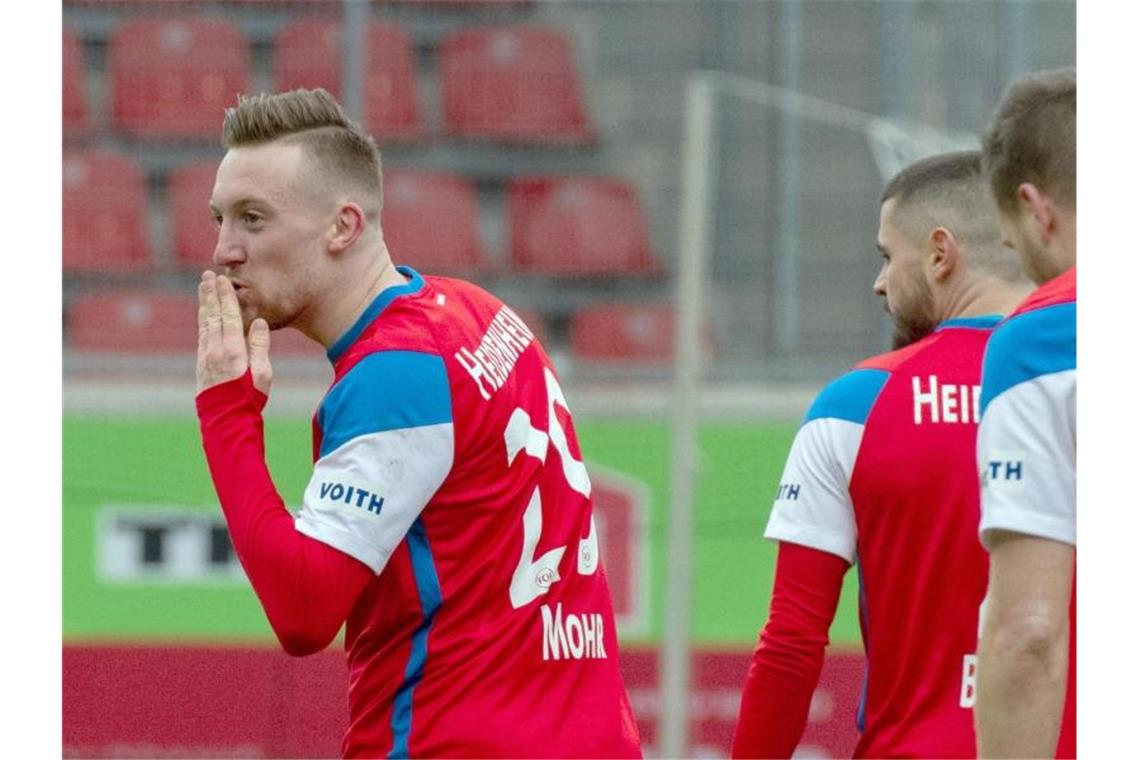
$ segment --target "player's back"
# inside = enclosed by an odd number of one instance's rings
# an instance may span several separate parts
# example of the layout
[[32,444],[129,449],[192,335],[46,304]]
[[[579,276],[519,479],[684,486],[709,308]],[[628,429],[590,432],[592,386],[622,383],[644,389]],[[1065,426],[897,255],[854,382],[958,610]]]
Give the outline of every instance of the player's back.
[[[589,483],[565,400],[545,352],[522,321],[493,296],[466,282],[418,275],[405,269],[413,281],[346,345],[333,347],[336,377],[322,410],[344,378],[375,376],[376,393],[407,395],[407,447],[421,447],[400,466],[415,468],[432,461],[438,484],[379,574],[350,613],[346,636],[350,674],[350,729],[344,748],[347,755],[546,756],[634,756],[640,754],[637,730],[618,668],[617,638],[610,594],[599,558]],[[440,437],[430,441],[413,431],[439,425]],[[323,427],[318,413],[316,454],[321,456]]]
[[868,661],[867,681],[860,716],[865,728],[855,755],[969,757],[975,754],[972,708],[978,613],[986,588],[988,561],[972,527],[979,520],[978,482],[974,453],[979,410],[981,361],[985,344],[997,316],[948,320],[932,335],[904,349],[862,363],[855,369],[880,388],[867,412],[862,441],[852,470],[850,489],[857,530],[857,558],[860,586],[860,615]]

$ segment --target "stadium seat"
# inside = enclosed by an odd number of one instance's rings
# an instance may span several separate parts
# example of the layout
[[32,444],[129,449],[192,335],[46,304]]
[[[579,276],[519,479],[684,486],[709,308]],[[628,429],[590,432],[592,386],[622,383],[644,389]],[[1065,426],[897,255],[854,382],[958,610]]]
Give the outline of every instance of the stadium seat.
[[[67,312],[65,335],[70,348],[77,351],[141,353],[195,354],[197,345],[197,297],[194,291],[187,292],[147,289],[133,289],[80,294],[76,297]],[[293,329],[275,330],[271,336],[271,353],[273,357],[298,356],[324,359],[324,350],[320,345]]]
[[86,131],[89,126],[87,102],[85,88],[85,64],[82,43],[77,35],[65,27],[63,31],[62,46],[62,80],[63,128],[64,136],[76,136]]
[[66,151],[63,158],[63,269],[65,273],[89,271],[120,272],[150,270],[152,266],[148,227],[149,213],[146,183],[141,169],[128,157],[112,153],[93,151]]
[[617,179],[581,177],[532,177],[513,180],[508,187],[508,214],[510,226],[510,256],[513,266],[520,271],[549,274],[574,275],[610,274],[655,274],[660,268],[649,250],[648,227],[635,190],[629,183]]
[[442,41],[440,54],[445,128],[448,133],[459,136],[534,143],[581,143],[593,140],[593,130],[583,105],[579,78],[569,40],[558,29],[538,26],[473,27],[454,33]]
[[426,274],[454,275],[473,274],[483,269],[485,264],[478,226],[478,208],[475,188],[471,181],[457,175],[393,169],[385,172],[382,223],[385,240],[395,262],[409,265]]
[[197,297],[193,292],[181,293],[162,291],[136,290],[79,294],[67,311],[66,332],[67,342],[73,350],[195,354],[197,344]]
[[[393,24],[374,22],[370,25],[369,48],[370,63],[367,69],[363,109],[365,126],[377,141],[418,138],[423,134],[416,84],[412,36],[403,28]],[[282,91],[300,87],[309,88],[323,87],[339,98],[341,94],[341,46],[339,36],[340,22],[310,20],[291,23],[277,36],[274,54],[274,71],[277,90]]]
[[135,137],[218,140],[225,107],[235,106],[237,94],[250,92],[250,62],[245,38],[236,26],[224,20],[208,18],[168,19],[148,17],[124,20],[110,40],[109,61],[113,126]]
[[208,207],[218,165],[217,161],[183,165],[170,174],[167,184],[171,232],[175,258],[179,265],[198,270],[211,266],[211,260],[217,240],[217,230]]
[[595,361],[631,361],[660,363],[671,360],[673,353],[675,314],[673,305],[668,303],[635,304],[622,303],[618,304],[599,304],[581,309],[572,317],[570,325],[570,344],[572,353],[576,359]]

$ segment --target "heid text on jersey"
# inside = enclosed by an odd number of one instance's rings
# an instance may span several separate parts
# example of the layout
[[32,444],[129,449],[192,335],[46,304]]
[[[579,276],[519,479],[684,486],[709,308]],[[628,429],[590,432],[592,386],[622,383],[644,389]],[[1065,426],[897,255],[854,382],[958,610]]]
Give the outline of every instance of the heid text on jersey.
[[980,404],[981,390],[980,385],[950,384],[942,384],[936,375],[931,374],[924,380],[919,377],[912,377],[914,420],[915,425],[927,423],[956,423],[960,424],[977,423],[980,418]]

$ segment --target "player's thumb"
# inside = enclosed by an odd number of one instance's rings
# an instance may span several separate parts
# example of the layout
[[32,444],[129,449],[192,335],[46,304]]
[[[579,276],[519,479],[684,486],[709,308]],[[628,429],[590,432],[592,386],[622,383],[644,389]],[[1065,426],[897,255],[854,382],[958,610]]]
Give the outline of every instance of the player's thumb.
[[249,362],[254,386],[264,394],[269,395],[272,379],[272,369],[269,356],[270,342],[270,331],[267,323],[264,319],[258,318],[251,323],[248,335]]

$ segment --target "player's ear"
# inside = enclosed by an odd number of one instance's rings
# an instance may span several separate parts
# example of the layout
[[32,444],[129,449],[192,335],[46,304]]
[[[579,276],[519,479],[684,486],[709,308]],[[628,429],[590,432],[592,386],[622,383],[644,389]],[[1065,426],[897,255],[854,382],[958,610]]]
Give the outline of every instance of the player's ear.
[[338,254],[352,246],[362,235],[365,225],[365,214],[358,204],[351,202],[343,202],[338,210],[331,228],[328,248],[331,253]]
[[1019,185],[1017,189],[1017,201],[1023,215],[1028,215],[1032,217],[1042,242],[1047,242],[1057,230],[1057,215],[1052,199],[1043,193],[1033,183],[1025,182]]
[[929,263],[933,277],[937,280],[943,280],[950,276],[958,264],[960,253],[957,241],[951,230],[945,227],[936,227],[931,233]]

